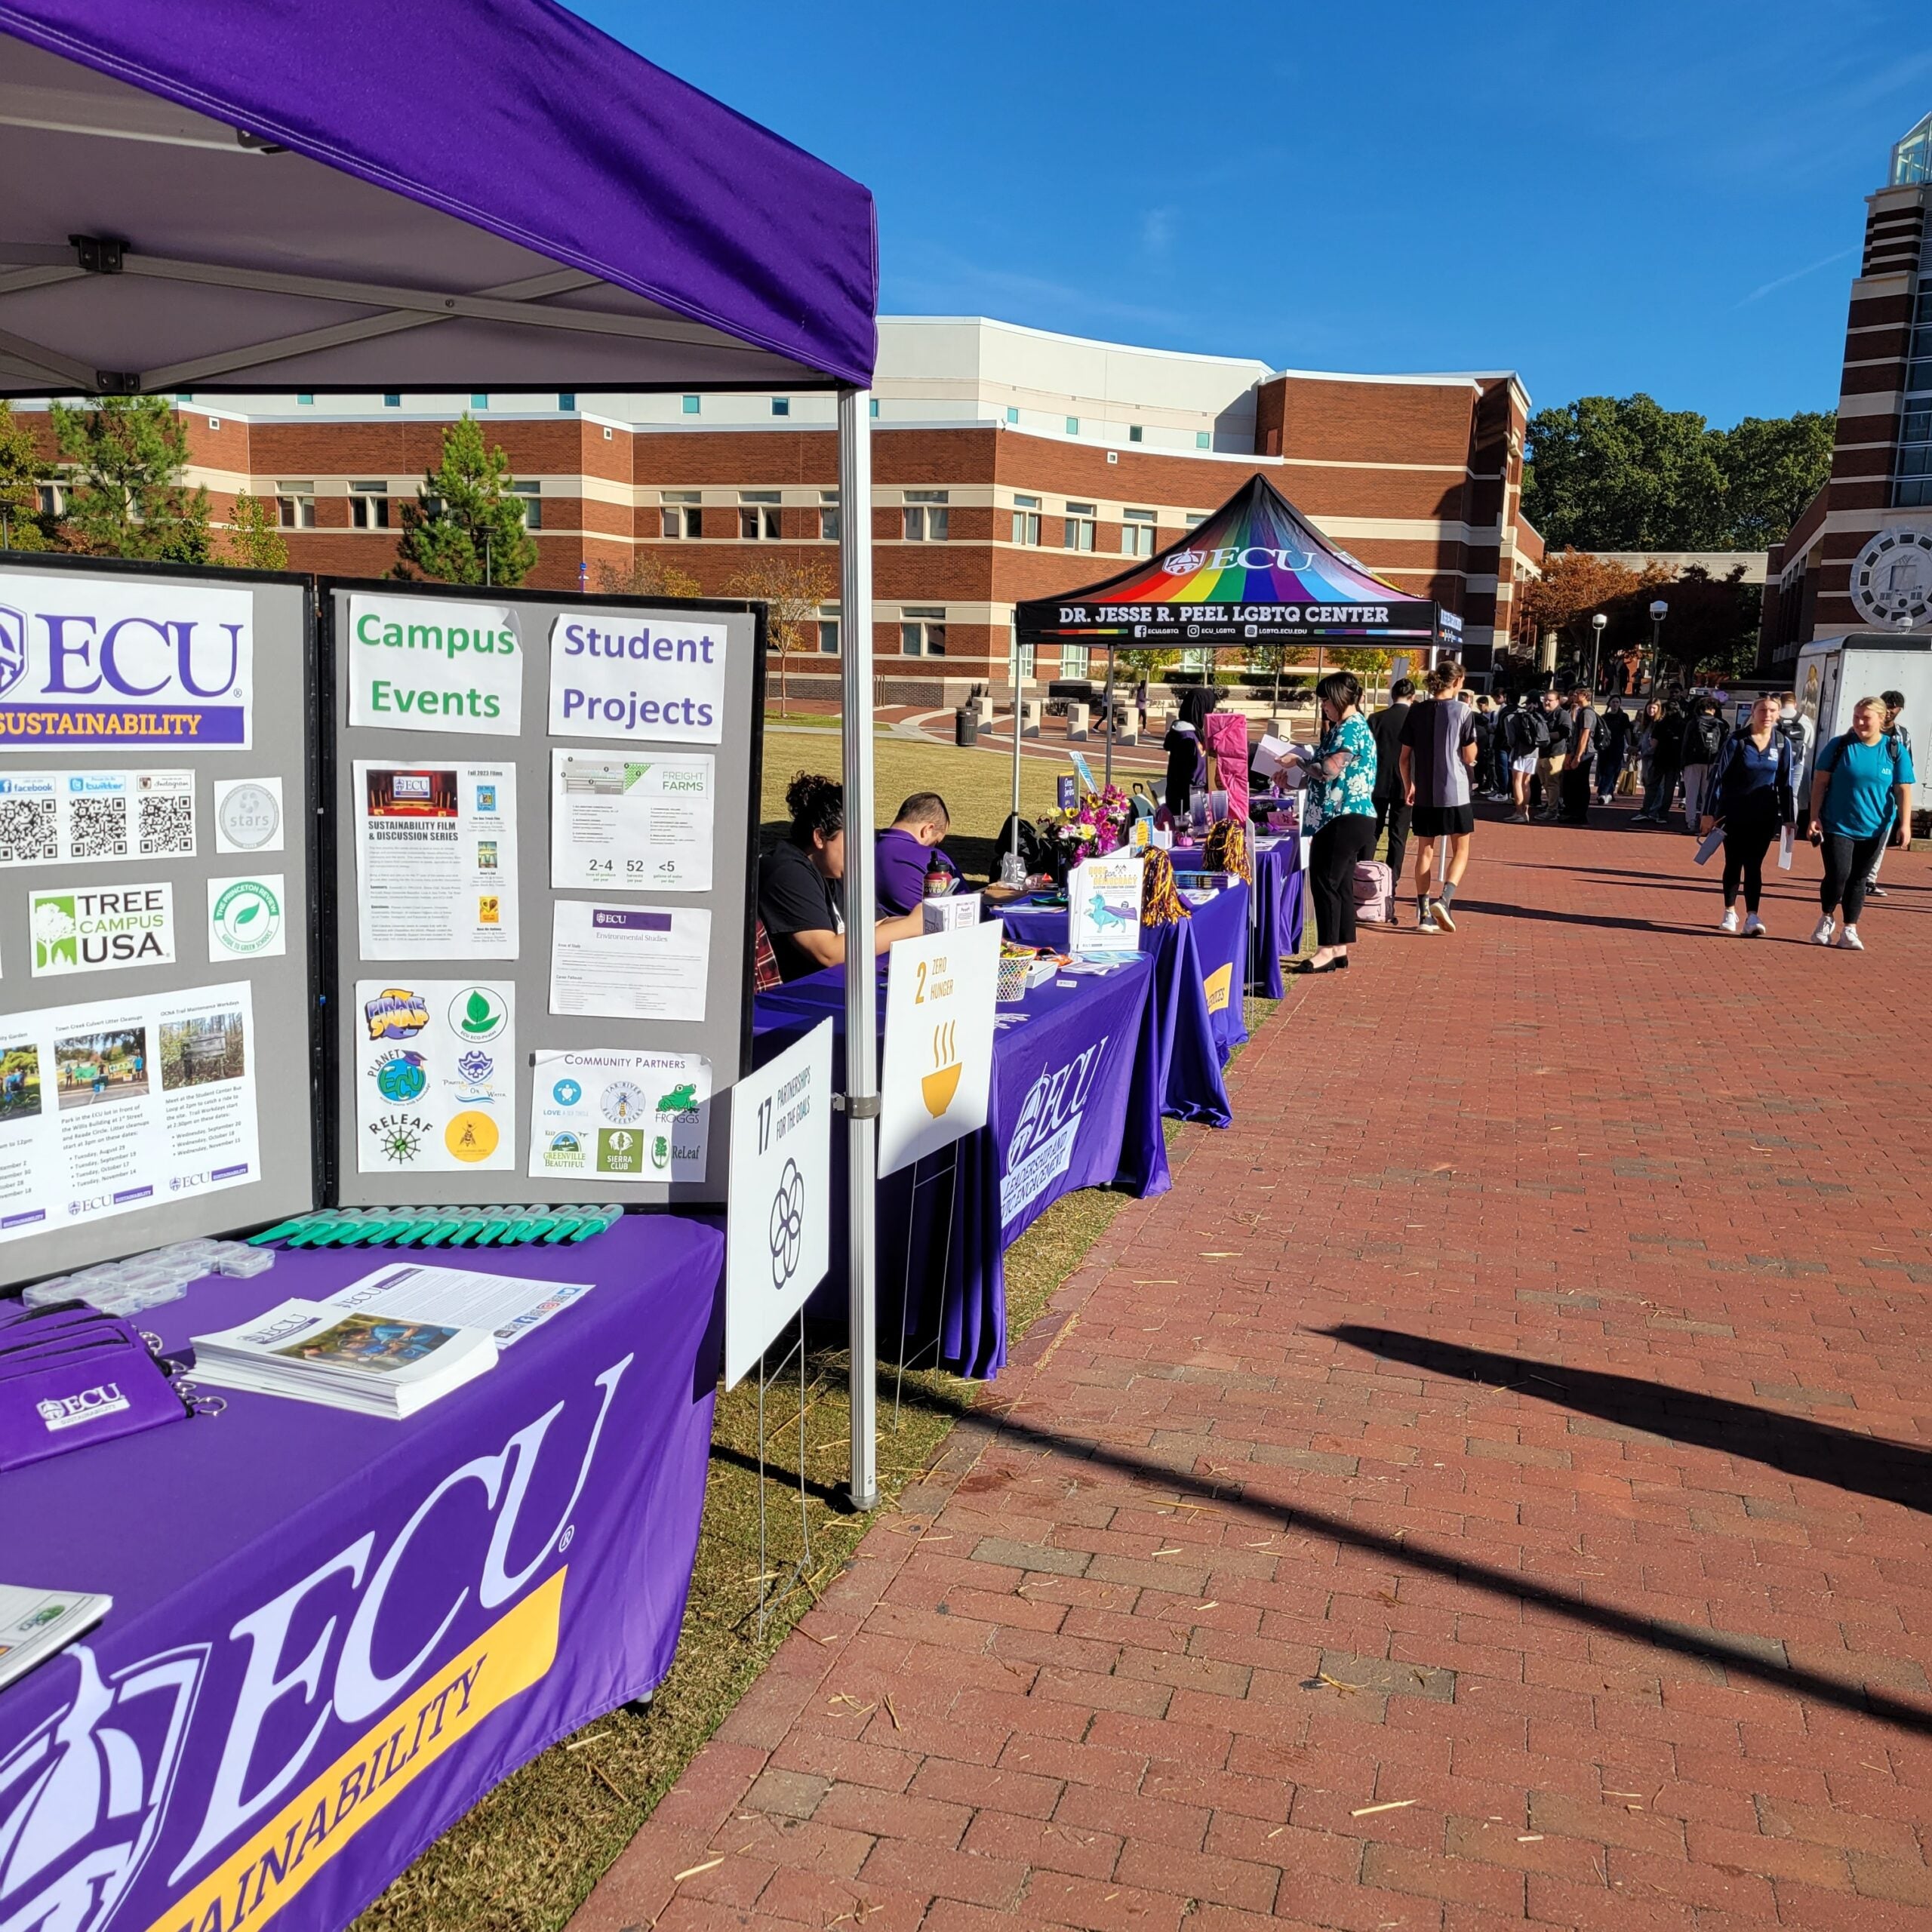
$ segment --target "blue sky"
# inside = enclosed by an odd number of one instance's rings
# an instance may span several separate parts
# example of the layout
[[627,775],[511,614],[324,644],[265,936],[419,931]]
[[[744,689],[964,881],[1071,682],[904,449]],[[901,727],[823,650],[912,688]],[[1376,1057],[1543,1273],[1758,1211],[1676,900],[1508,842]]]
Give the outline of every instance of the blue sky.
[[1890,144],[1932,105],[1932,16],[1921,0],[1688,0],[1532,5],[1152,5],[1139,0],[1048,0],[1038,6],[774,4],[774,0],[574,0],[580,11],[638,51],[864,181],[878,198],[886,312],[985,314],[1055,331],[1264,359],[1277,366],[1383,371],[1515,368],[1539,405],[1641,389],[1718,423],[1832,405],[1867,193],[1881,185]]

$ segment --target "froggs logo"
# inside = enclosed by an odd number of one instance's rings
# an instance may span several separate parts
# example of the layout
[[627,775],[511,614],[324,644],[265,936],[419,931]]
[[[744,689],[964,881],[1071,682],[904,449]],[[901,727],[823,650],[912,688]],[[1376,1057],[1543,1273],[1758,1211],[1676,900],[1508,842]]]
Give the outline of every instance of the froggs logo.
[[14,608],[0,606],[0,694],[5,694],[20,678],[26,669],[27,655],[26,645],[27,623],[24,614]]
[[46,1721],[0,1764],[0,1924],[11,1932],[100,1932],[138,1876],[156,1841],[181,1760],[182,1747],[209,1652],[206,1645],[191,1645],[158,1654],[103,1680],[88,1647],[78,1645],[46,1669],[75,1669],[75,1687],[64,1708]]

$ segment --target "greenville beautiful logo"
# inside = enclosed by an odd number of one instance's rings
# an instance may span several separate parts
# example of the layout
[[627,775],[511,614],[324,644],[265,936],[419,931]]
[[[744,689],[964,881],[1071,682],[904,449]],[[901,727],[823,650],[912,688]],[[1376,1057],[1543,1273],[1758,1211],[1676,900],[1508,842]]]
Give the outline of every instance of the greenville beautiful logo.
[[380,1059],[371,1069],[376,1086],[383,1099],[393,1105],[405,1105],[420,1097],[427,1086],[427,1074],[423,1055],[404,1049],[398,1049]]
[[365,1003],[365,1022],[371,1041],[407,1039],[420,1033],[429,1022],[426,1001],[417,993],[392,986]]
[[560,1131],[553,1135],[543,1155],[544,1165],[549,1169],[581,1169],[584,1161],[583,1149],[578,1136],[569,1131]]
[[217,898],[212,915],[213,931],[219,943],[230,953],[244,956],[261,953],[274,943],[281,929],[282,917],[279,899],[269,887],[260,881],[240,881],[226,888]]
[[483,987],[470,987],[459,993],[451,1003],[448,1015],[451,1028],[459,1038],[481,1043],[494,1040],[504,1031],[509,1023],[509,1007],[500,995]]

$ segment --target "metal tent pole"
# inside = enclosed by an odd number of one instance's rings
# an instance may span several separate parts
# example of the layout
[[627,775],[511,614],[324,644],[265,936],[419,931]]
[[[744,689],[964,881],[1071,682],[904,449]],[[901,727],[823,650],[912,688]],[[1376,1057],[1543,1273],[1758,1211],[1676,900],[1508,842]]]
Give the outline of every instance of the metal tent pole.
[[874,924],[872,512],[869,389],[845,389],[838,397],[842,728],[844,840],[844,911],[848,938],[845,1015],[848,1182],[848,1211],[851,1432],[849,1497],[854,1508],[869,1510],[878,1501],[876,1447],[876,1134],[878,1107],[876,974],[872,940]]
[[1014,751],[1012,780],[1011,853],[1017,861],[1020,845],[1019,819],[1021,801],[1021,704],[1023,649],[1016,626],[1013,632],[1012,682]]
[[1114,749],[1114,706],[1115,648],[1110,642],[1107,651],[1107,668],[1103,706],[1106,729],[1106,740],[1104,764],[1104,784],[1111,787],[1112,779]]

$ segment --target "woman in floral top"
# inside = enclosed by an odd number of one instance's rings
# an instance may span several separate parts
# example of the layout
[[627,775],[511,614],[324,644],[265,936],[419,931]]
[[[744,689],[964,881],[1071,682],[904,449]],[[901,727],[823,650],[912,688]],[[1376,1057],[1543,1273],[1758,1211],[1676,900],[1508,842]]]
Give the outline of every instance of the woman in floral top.
[[1318,950],[1299,969],[1306,974],[1343,970],[1349,967],[1349,947],[1356,937],[1354,873],[1356,863],[1373,854],[1377,831],[1373,800],[1377,758],[1373,735],[1359,709],[1361,684],[1352,673],[1338,670],[1320,679],[1315,689],[1324,724],[1315,763],[1309,770],[1309,789],[1318,789],[1321,823],[1310,848],[1309,881],[1316,916]]

